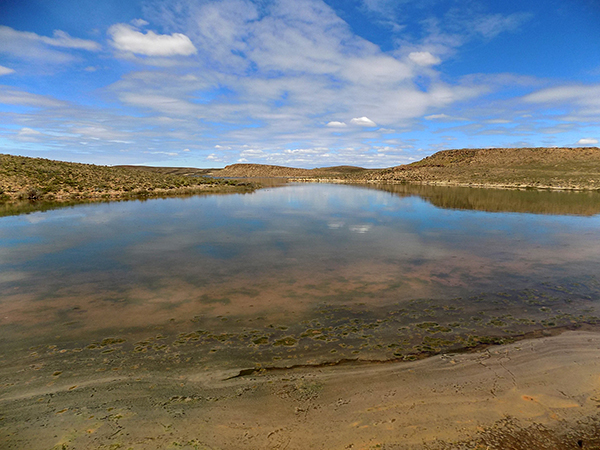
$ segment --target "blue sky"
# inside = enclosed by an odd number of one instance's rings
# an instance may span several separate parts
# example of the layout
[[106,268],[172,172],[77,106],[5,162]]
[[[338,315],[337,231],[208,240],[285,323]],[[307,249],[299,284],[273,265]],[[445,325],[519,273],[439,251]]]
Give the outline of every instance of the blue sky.
[[0,1],[0,153],[91,163],[215,167],[242,162],[311,167],[351,164],[366,167],[387,167],[418,160],[439,150],[454,148],[548,146],[597,146],[600,139],[600,2],[594,0],[496,1],[452,0],[138,0],[6,0]]

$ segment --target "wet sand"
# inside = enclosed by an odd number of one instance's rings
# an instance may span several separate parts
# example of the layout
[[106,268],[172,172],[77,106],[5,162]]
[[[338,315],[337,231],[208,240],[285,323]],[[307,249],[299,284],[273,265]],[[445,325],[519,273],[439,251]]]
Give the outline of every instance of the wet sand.
[[600,448],[600,334],[588,331],[569,331],[559,335],[492,347],[478,353],[437,355],[420,361],[281,370],[236,377],[238,370],[223,371],[161,365],[150,371],[141,372],[132,367],[119,370],[92,371],[77,379],[59,377],[47,384],[26,383],[10,386],[5,381],[15,376],[6,366],[2,369],[3,390],[0,396],[0,447],[4,449],[155,449],[159,448],[212,449],[383,449],[426,448],[435,449],[468,448],[529,449]]

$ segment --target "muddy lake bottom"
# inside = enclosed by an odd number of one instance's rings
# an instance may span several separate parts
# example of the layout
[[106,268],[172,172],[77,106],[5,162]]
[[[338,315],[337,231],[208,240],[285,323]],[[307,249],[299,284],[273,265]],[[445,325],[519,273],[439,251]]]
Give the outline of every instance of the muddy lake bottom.
[[291,185],[238,195],[84,205],[0,218],[0,405],[0,445],[8,449],[149,448],[231,449],[240,448],[600,448],[596,409],[600,398],[599,359],[600,198],[584,194],[549,192],[540,196],[473,189],[437,188],[402,189],[322,185]]

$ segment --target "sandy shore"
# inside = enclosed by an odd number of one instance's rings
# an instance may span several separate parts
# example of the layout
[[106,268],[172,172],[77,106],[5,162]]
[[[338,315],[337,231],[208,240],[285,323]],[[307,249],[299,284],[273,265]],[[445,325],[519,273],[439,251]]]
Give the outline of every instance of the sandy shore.
[[406,363],[372,364],[277,371],[244,377],[233,377],[237,372],[205,372],[201,370],[168,370],[140,375],[137,371],[96,372],[74,385],[72,380],[28,387],[27,383],[14,390],[5,384],[0,399],[0,448],[5,449],[289,449],[328,449],[479,448],[526,449],[600,448],[600,334],[586,331],[570,331],[559,335],[494,347],[480,353],[443,355]]

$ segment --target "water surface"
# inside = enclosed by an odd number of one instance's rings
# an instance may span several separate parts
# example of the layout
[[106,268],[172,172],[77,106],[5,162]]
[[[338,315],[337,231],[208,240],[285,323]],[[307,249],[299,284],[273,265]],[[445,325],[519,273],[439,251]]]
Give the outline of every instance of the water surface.
[[395,186],[365,187],[318,184],[296,184],[246,194],[164,199],[81,205],[0,218],[0,352],[5,382],[17,366],[36,379],[76,376],[86,370],[163,368],[186,364],[208,371],[217,368],[271,367],[333,362],[345,359],[411,359],[425,355],[473,347],[598,321],[600,250],[600,194]]

